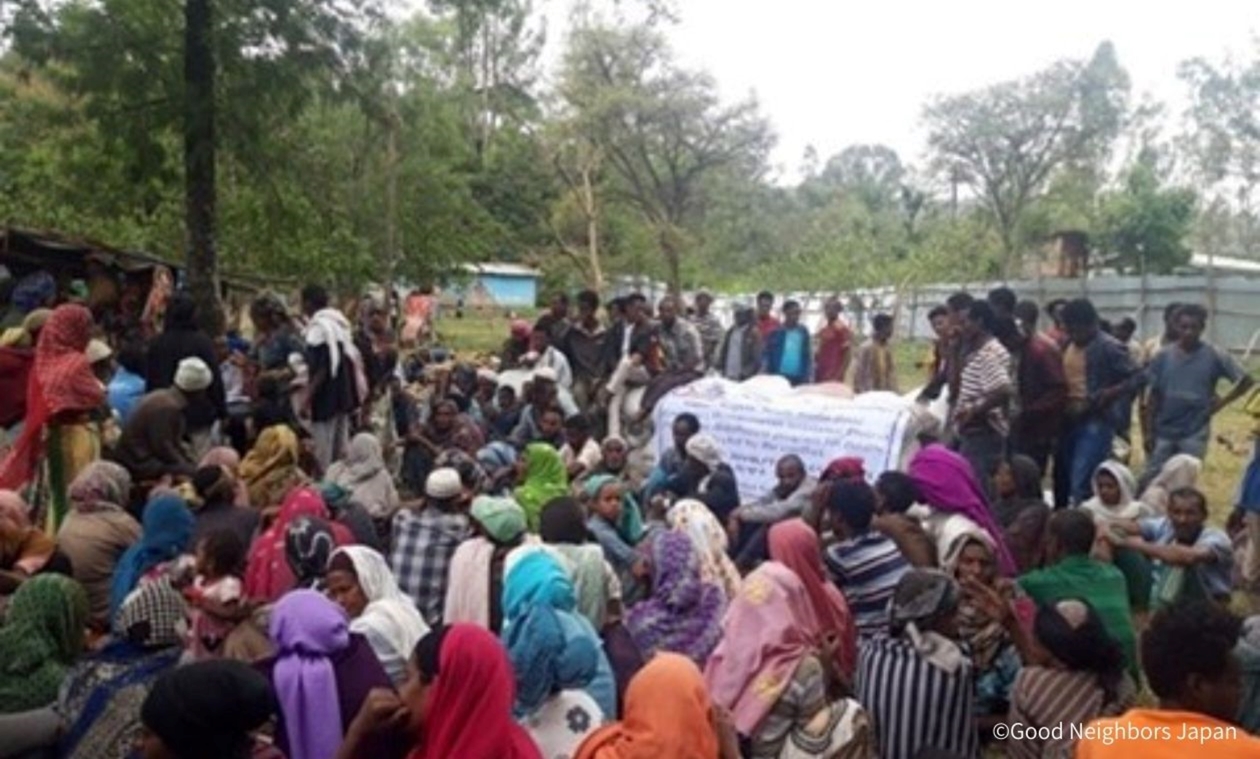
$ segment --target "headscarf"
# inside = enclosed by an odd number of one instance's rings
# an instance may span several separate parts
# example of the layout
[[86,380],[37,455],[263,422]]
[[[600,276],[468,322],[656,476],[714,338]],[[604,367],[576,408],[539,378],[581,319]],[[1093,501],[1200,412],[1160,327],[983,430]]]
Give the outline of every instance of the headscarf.
[[858,479],[865,480],[864,461],[861,457],[838,457],[827,464],[819,480],[825,482],[852,480]]
[[728,537],[726,532],[708,507],[701,502],[693,499],[684,499],[672,505],[666,515],[667,521],[672,529],[685,535],[691,540],[697,554],[702,578],[718,586],[728,598],[733,597],[738,591],[741,581],[739,573],[728,554]]
[[962,514],[983,528],[992,539],[1001,573],[1012,577],[1017,571],[1014,560],[1005,544],[1002,532],[993,517],[982,489],[978,485],[970,463],[958,454],[938,444],[934,444],[921,449],[910,461],[907,472],[921,496],[930,506],[945,512]]
[[371,639],[386,641],[402,661],[407,660],[420,639],[429,633],[429,628],[421,616],[414,601],[401,591],[393,574],[383,556],[373,549],[362,546],[350,546],[337,549],[332,556],[345,555],[352,564],[361,590],[368,603],[359,617],[350,621],[350,631],[363,634]]
[[[274,601],[296,585],[296,578],[286,558],[286,545],[288,529],[297,518],[304,516],[313,517],[326,521],[330,519],[327,507],[318,492],[311,488],[305,487],[292,490],[281,506],[279,513],[270,527],[256,538],[251,549],[245,576],[245,589],[248,597],[267,602]],[[337,524],[329,524],[339,545],[345,545],[353,542],[347,528]]]
[[512,707],[515,699],[513,671],[503,647],[491,633],[475,625],[457,624],[449,627],[440,635],[440,648],[436,656],[438,665],[431,681],[432,705],[417,746],[407,759],[543,759],[531,736],[512,718]]
[[159,677],[143,702],[140,715],[143,725],[158,737],[171,752],[182,759],[249,759],[253,743],[250,732],[262,726],[276,711],[275,696],[267,679],[250,665],[231,660],[213,660],[193,663],[168,671]]
[[492,476],[500,470],[515,465],[517,458],[517,452],[510,444],[500,441],[494,441],[479,449],[476,455],[477,462]]
[[22,583],[9,601],[5,623],[0,629],[0,713],[9,714],[47,706],[56,700],[60,686],[70,666],[82,649],[88,616],[88,600],[80,584],[65,576],[51,573],[34,576]]
[[614,484],[623,488],[621,515],[616,526],[618,533],[625,542],[632,546],[637,544],[643,537],[644,529],[641,511],[637,500],[628,488],[617,478],[608,474],[595,474],[587,479],[584,484],[584,491],[588,499],[592,502],[597,499],[600,492],[607,485]]
[[693,543],[685,534],[678,532],[663,532],[653,539],[651,549],[653,579],[650,597],[631,607],[626,616],[625,623],[643,656],[647,658],[659,651],[671,651],[685,655],[698,664],[703,664],[716,646],[722,633],[720,624],[726,601],[720,587],[702,578],[699,559]]
[[719,747],[711,722],[711,702],[701,673],[694,662],[683,656],[670,653],[660,653],[648,661],[631,680],[626,692],[623,720],[600,729],[587,738],[579,748],[573,759],[717,759]]
[[215,466],[223,468],[229,473],[234,492],[233,505],[239,507],[250,507],[249,491],[240,476],[242,462],[240,454],[233,448],[225,446],[211,448],[203,457],[199,463],[199,467],[206,467]]
[[294,587],[302,589],[314,589],[325,573],[331,555],[336,550],[337,542],[329,522],[321,518],[308,516],[299,516],[290,523],[285,533],[285,560],[295,579]]
[[516,712],[522,716],[532,714],[553,695],[563,690],[584,689],[595,679],[599,658],[602,654],[598,638],[584,634],[584,630],[573,622],[576,618],[572,613],[559,611],[549,606],[540,604],[529,606],[523,617],[514,620],[505,633],[504,641],[516,678]]
[[92,313],[81,305],[67,304],[56,308],[41,332],[36,349],[36,355],[27,389],[26,418],[22,434],[0,467],[0,488],[16,489],[28,483],[33,476],[42,446],[44,428],[53,417],[63,412],[93,410],[105,402],[105,388],[95,376],[85,353],[93,325]]
[[765,562],[745,579],[739,593],[732,599],[722,623],[723,637],[705,666],[705,683],[714,702],[731,710],[737,730],[744,735],[755,735],[756,730],[787,688],[798,666],[806,656],[819,653],[817,646],[822,636],[820,626],[803,583],[789,568],[775,562]]
[[169,493],[156,496],[146,505],[142,520],[142,532],[139,542],[129,548],[121,556],[115,569],[110,596],[110,616],[116,615],[129,594],[136,588],[144,574],[157,565],[175,559],[188,548],[192,536],[195,519],[183,499]]
[[10,296],[12,304],[21,312],[25,314],[44,306],[56,295],[56,282],[53,276],[47,270],[39,270],[27,275],[19,280],[14,287]]
[[169,576],[163,576],[151,581],[142,582],[136,591],[127,597],[114,620],[113,629],[117,637],[146,649],[153,649],[180,646],[184,641],[182,630],[188,615],[188,606],[181,592],[174,587]]
[[1194,486],[1202,469],[1202,460],[1187,454],[1178,454],[1171,457],[1141,495],[1141,500],[1161,515],[1166,513],[1167,504],[1171,493],[1180,488]]
[[1106,472],[1116,480],[1120,494],[1119,502],[1113,506],[1104,504],[1098,494],[1098,486],[1093,484],[1094,496],[1080,506],[1097,518],[1105,520],[1135,520],[1142,516],[1147,506],[1141,501],[1135,500],[1135,495],[1137,483],[1131,471],[1118,461],[1104,460],[1095,470],[1092,480],[1095,483],[1100,473]]
[[803,584],[823,633],[836,635],[840,642],[836,656],[839,672],[851,677],[856,667],[857,651],[856,629],[847,601],[839,589],[827,578],[822,560],[822,550],[818,536],[803,519],[796,518],[776,523],[770,530],[768,536],[768,552],[771,560],[782,564],[795,573]]
[[507,497],[497,497],[482,495],[473,500],[470,511],[471,518],[480,525],[482,532],[491,540],[500,545],[509,545],[521,537],[526,532],[526,522],[524,512],[514,499]]
[[273,682],[284,719],[289,745],[288,759],[327,759],[334,756],[344,736],[338,686],[332,657],[350,646],[348,623],[343,610],[315,590],[295,590],[283,596],[274,606],[269,625],[269,636],[276,649]]
[[[968,643],[972,657],[978,669],[986,670],[997,657],[1008,637],[1005,627],[1001,621],[987,614],[982,607],[975,605],[965,595],[959,600],[957,622],[959,639]],[[991,563],[995,558],[992,541],[986,533],[970,530],[954,539],[942,561],[942,568],[957,581],[958,566],[964,551],[968,546],[978,545],[984,549]]]
[[524,452],[526,467],[524,483],[515,489],[516,500],[525,511],[530,531],[536,531],[543,506],[550,500],[567,495],[569,491],[568,475],[562,460],[557,450],[547,443],[538,442],[528,445]]
[[124,467],[112,462],[99,460],[93,462],[83,469],[71,482],[68,489],[68,496],[71,508],[80,513],[90,513],[100,511],[125,509],[129,505],[132,482],[130,473]]
[[369,433],[360,433],[351,440],[345,458],[332,464],[323,478],[349,491],[353,500],[362,505],[374,518],[386,518],[393,515],[399,505],[399,495],[385,464],[381,445],[377,437]]
[[280,424],[269,427],[262,432],[240,466],[240,475],[247,487],[250,501],[254,508],[263,509],[282,501],[295,482],[303,480],[299,467],[300,449],[298,439],[293,430],[286,425]]
[[0,518],[9,521],[15,526],[23,529],[31,527],[29,506],[19,493],[11,490],[0,490]]
[[928,622],[957,608],[960,596],[956,582],[947,573],[934,569],[912,568],[901,576],[890,603],[890,616],[891,628],[894,635],[903,635],[926,661],[949,673],[954,673],[965,664],[966,658],[956,643],[935,631],[920,629]]

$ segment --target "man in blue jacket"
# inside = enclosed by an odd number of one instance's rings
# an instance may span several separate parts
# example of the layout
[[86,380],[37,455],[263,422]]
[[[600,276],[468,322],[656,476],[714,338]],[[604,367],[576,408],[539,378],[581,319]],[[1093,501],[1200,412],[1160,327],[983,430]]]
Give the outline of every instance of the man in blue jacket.
[[766,373],[774,374],[785,377],[793,386],[808,383],[812,375],[812,360],[811,337],[809,331],[800,324],[801,307],[798,301],[788,299],[783,306],[784,323],[772,333],[767,341],[765,349],[764,369]]

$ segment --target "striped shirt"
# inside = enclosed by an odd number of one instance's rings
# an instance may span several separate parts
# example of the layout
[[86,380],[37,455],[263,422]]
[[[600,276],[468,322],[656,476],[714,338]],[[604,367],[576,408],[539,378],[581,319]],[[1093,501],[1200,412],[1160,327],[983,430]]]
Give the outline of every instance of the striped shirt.
[[[989,338],[984,345],[973,351],[965,358],[960,377],[960,385],[958,401],[955,406],[955,411],[977,405],[993,393],[1004,388],[1011,389],[1013,385],[1010,372],[1011,360],[1008,352],[996,338]],[[1008,422],[1006,410],[1000,406],[989,410],[986,421],[995,431],[1003,435],[1008,434]]]
[[859,636],[871,636],[887,634],[889,622],[888,606],[898,582],[910,566],[891,539],[881,533],[871,530],[862,535],[830,546],[824,554],[825,562],[834,582],[842,591],[850,607]]
[[[1019,723],[1028,729],[1022,738],[1005,742],[1008,759],[1071,759],[1076,742],[1071,725],[1082,726],[1099,717],[1120,715],[1133,704],[1136,693],[1132,681],[1125,676],[1117,690],[1114,700],[1108,703],[1094,673],[1030,666],[1022,669],[1016,677],[1012,690],[1010,711],[1007,722],[1011,724]],[[1040,740],[1035,728],[1052,727],[1063,726],[1062,736]]]
[[924,749],[933,748],[967,759],[979,756],[979,738],[974,717],[972,692],[974,685],[972,668],[969,660],[964,662],[956,672],[950,673],[925,659],[907,640],[897,637],[886,637],[866,641],[860,646],[855,685],[856,699],[867,709],[874,724],[881,759],[913,759]]

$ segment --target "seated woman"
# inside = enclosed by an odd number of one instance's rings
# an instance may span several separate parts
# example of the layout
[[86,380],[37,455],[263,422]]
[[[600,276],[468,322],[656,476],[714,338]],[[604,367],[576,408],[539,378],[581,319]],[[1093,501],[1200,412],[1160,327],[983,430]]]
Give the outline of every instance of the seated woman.
[[295,587],[297,579],[286,558],[286,547],[290,525],[301,516],[312,517],[327,522],[336,539],[337,545],[352,545],[354,541],[350,531],[342,525],[331,522],[328,510],[321,497],[313,488],[303,487],[292,490],[287,494],[277,516],[268,528],[255,539],[251,547],[245,577],[245,590],[249,598],[268,603],[273,602],[286,592]]
[[740,759],[738,736],[728,716],[716,711],[711,701],[701,673],[694,661],[678,654],[660,653],[651,659],[633,679],[627,691],[622,721],[608,725],[590,735],[577,750],[574,759],[661,759],[665,757],[696,759]]
[[602,548],[587,529],[584,511],[576,500],[567,497],[553,500],[545,506],[541,516],[540,536],[544,544],[562,557],[565,561],[578,597],[578,610],[596,630],[603,631],[609,623],[620,619],[622,587],[615,571],[606,559]]
[[111,580],[120,557],[141,536],[141,525],[125,510],[130,501],[131,477],[125,469],[113,462],[97,461],[85,468],[71,483],[69,491],[70,510],[58,532],[58,548],[70,561],[75,579],[80,582],[88,596],[91,619],[98,624],[107,623]]
[[351,440],[344,459],[334,462],[324,476],[324,481],[344,488],[352,501],[364,507],[373,520],[387,523],[400,506],[399,496],[392,477],[386,467],[381,445],[376,436],[369,433],[360,433]]
[[290,522],[284,536],[284,559],[294,578],[293,589],[325,591],[324,580],[330,558],[338,543],[330,522],[318,517],[300,516]]
[[666,513],[666,519],[671,529],[684,534],[691,540],[698,556],[703,580],[720,586],[728,599],[739,593],[740,575],[735,565],[728,555],[728,535],[710,508],[698,500],[685,499],[672,505]]
[[[394,691],[389,678],[366,639],[350,631],[344,611],[319,593],[307,590],[295,590],[284,595],[273,607],[269,634],[276,651],[276,656],[257,665],[273,684],[279,703],[279,716],[276,733],[276,745],[288,759],[316,759],[333,755],[344,739],[351,722],[368,700],[373,689],[381,688],[392,695]],[[404,755],[405,748],[386,734],[362,744],[359,756],[395,759]]]
[[860,649],[855,692],[856,699],[866,707],[875,726],[880,756],[886,759],[913,759],[925,749],[935,749],[945,755],[973,758],[979,755],[979,743],[973,709],[973,672],[970,660],[952,639],[960,594],[956,583],[946,574],[937,570],[911,569],[900,578],[892,599],[890,636],[869,638]]
[[419,642],[408,666],[408,679],[397,696],[391,692],[375,692],[354,718],[334,759],[376,756],[371,750],[373,742],[391,735],[399,717],[405,715],[404,729],[411,759],[544,759],[528,733],[512,717],[514,682],[512,669],[502,645],[492,634],[477,626],[462,624],[437,628]]
[[568,495],[569,481],[562,459],[555,448],[545,443],[531,443],[525,449],[517,465],[518,473],[521,483],[514,491],[515,498],[525,512],[530,531],[537,531],[543,506],[551,500]]
[[999,463],[993,476],[994,512],[1020,573],[1041,567],[1047,525],[1050,513],[1042,487],[1042,472],[1033,459],[1022,455],[1013,455]]
[[1166,512],[1171,494],[1179,489],[1196,486],[1198,477],[1202,470],[1202,460],[1185,453],[1172,456],[1164,465],[1156,476],[1141,493],[1140,500],[1152,510],[1154,515],[1161,515]]
[[681,532],[664,532],[653,538],[649,547],[651,580],[649,597],[628,609],[625,624],[645,661],[660,651],[680,653],[700,665],[706,661],[721,638],[721,619],[726,607],[726,599],[720,587],[703,579],[699,558],[692,541]]
[[847,697],[834,701],[828,696],[839,677],[831,668],[834,652],[817,647],[824,637],[803,583],[789,568],[775,562],[765,562],[747,577],[723,619],[723,638],[705,666],[705,682],[715,703],[731,711],[737,731],[751,741],[750,759],[776,759],[781,756],[830,758],[838,756],[870,756],[874,749],[871,724],[860,704]]
[[308,481],[308,477],[300,467],[301,449],[297,435],[289,425],[277,424],[264,429],[240,466],[240,475],[246,486],[251,507],[265,513],[280,505],[292,490]]
[[446,624],[465,623],[475,624],[498,634],[503,626],[502,596],[505,561],[509,553],[521,543],[526,534],[525,513],[513,499],[478,496],[472,503],[470,518],[474,534],[459,544],[451,558],[449,574],[461,580],[447,584],[444,609],[442,619]]
[[[1118,462],[1105,460],[1095,472],[1093,482],[1094,497],[1081,504],[1081,508],[1094,517],[1100,536],[1122,538],[1126,535],[1120,524],[1155,516],[1154,510],[1146,504],[1134,498],[1136,481],[1129,469]],[[1149,560],[1136,550],[1120,546],[1113,547],[1110,541],[1103,539],[1098,542],[1093,555],[1100,560],[1110,560],[1124,574],[1129,594],[1130,609],[1141,618],[1149,608],[1152,584],[1153,569]]]
[[1034,628],[1036,641],[1049,657],[1044,663],[1027,665],[1018,673],[1012,689],[1008,722],[1036,726],[1064,726],[1063,735],[1047,738],[1032,735],[1005,743],[1007,756],[1013,759],[1035,759],[1071,756],[1076,741],[1072,731],[1074,725],[1078,729],[1099,717],[1120,715],[1135,703],[1136,692],[1133,682],[1125,672],[1124,650],[1107,632],[1096,612],[1084,600],[1068,599],[1038,608]]
[[274,714],[275,698],[267,679],[246,664],[230,661],[212,661],[185,666],[160,676],[146,697],[140,710],[140,718],[144,729],[139,751],[141,759],[248,759],[266,756],[265,750],[250,733],[263,726]]
[[[558,613],[558,621],[563,627],[566,640],[583,640],[599,648],[595,663],[595,672],[583,689],[597,704],[602,715],[616,715],[616,685],[611,666],[602,649],[599,636],[587,620],[576,612],[576,594],[567,572],[558,558],[542,548],[528,547],[519,550],[510,558],[505,577],[503,594],[504,630],[502,636],[510,648],[517,639],[515,627],[534,607],[543,606]],[[518,704],[518,713],[531,712],[541,706],[541,699],[531,686],[517,691],[531,702]]]
[[194,519],[184,500],[170,493],[154,496],[144,508],[141,538],[120,557],[112,579],[109,599],[111,616],[115,617],[125,601],[142,583],[165,574],[168,564],[183,554],[191,547]]
[[240,479],[241,454],[231,447],[220,446],[211,449],[204,455],[199,463],[199,468],[210,467],[222,467],[232,485],[233,493],[232,504],[244,508],[250,507],[249,493],[245,483]]
[[978,527],[992,538],[998,561],[998,568],[1004,576],[1013,576],[1017,570],[1015,561],[1006,545],[1002,530],[992,515],[983,489],[979,486],[970,463],[960,455],[938,444],[932,444],[918,451],[910,461],[907,471],[920,495],[933,512],[924,521],[924,528],[937,540],[938,556],[944,557],[957,536]]
[[64,677],[84,648],[84,638],[88,616],[87,598],[81,586],[69,577],[55,574],[35,576],[22,583],[9,602],[4,625],[0,629],[0,714],[9,714],[49,706],[55,702]]
[[192,485],[196,496],[201,502],[195,511],[194,541],[216,531],[229,529],[247,546],[252,542],[259,528],[261,514],[247,505],[239,506],[236,502],[238,483],[226,467],[218,465],[200,467],[193,476]]
[[338,549],[332,554],[325,577],[328,596],[342,607],[350,619],[350,631],[364,636],[393,683],[398,686],[405,680],[407,659],[417,643],[429,630],[412,600],[402,593],[383,556],[372,549],[361,546],[351,546]]
[[515,467],[518,456],[516,450],[509,444],[496,440],[479,449],[475,457],[486,476],[482,488],[485,494],[494,495],[507,495],[515,476]]

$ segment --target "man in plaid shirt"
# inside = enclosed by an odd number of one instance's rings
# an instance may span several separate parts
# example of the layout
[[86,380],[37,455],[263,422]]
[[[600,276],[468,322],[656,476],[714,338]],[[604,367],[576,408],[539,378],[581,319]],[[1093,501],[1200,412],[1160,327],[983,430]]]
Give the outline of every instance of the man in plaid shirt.
[[430,626],[441,624],[446,594],[450,561],[458,545],[470,536],[470,523],[466,512],[468,504],[458,472],[450,467],[433,470],[426,482],[426,504],[418,510],[404,509],[394,516],[392,528],[392,546],[390,564],[401,589],[415,601],[421,614]]

